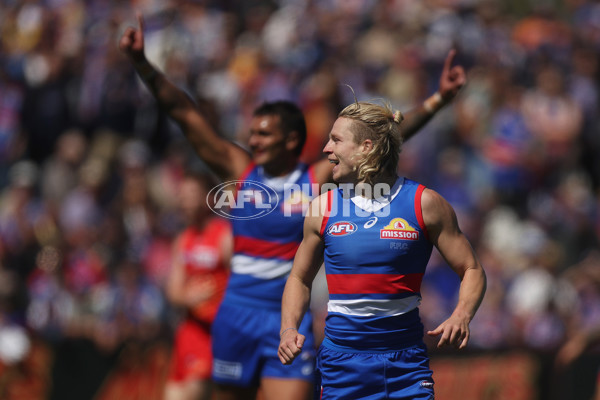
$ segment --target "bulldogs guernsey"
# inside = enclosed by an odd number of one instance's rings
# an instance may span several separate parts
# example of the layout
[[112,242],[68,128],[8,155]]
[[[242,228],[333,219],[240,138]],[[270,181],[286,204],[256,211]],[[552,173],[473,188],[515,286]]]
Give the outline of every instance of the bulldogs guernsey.
[[326,321],[324,345],[331,348],[377,351],[388,351],[399,350],[422,342],[423,328],[418,312],[420,301],[420,285],[433,247],[428,239],[421,212],[421,196],[425,186],[405,178],[399,178],[386,198],[372,201],[360,196],[343,198],[341,189],[330,191],[327,196],[328,211],[323,219],[321,231],[325,245],[324,261],[329,292],[328,313]]
[[[303,210],[311,202],[313,190],[316,194],[318,190],[311,168],[301,162],[291,173],[284,177],[270,178],[264,174],[262,167],[251,164],[241,178],[242,183],[265,185],[277,195],[271,197],[272,211],[257,218],[247,218],[256,214],[256,210],[252,204],[247,204],[243,207],[232,210],[233,219],[234,253],[230,278],[224,301],[225,303],[276,310],[281,310],[281,300],[285,284],[293,263],[293,259],[303,237]],[[290,191],[290,186],[299,189]]]

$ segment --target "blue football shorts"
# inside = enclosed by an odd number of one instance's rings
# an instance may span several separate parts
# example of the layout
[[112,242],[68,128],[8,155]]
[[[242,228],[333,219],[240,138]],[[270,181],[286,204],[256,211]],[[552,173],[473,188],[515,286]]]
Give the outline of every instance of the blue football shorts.
[[280,310],[272,310],[260,309],[228,304],[222,304],[212,325],[213,371],[213,381],[220,384],[242,387],[258,386],[261,378],[268,377],[283,379],[299,379],[314,382],[315,344],[312,329],[312,317],[309,312],[305,316],[299,330],[306,338],[301,355],[290,365],[283,365],[277,354],[280,340],[279,335],[281,320]]
[[403,399],[407,400],[422,399],[433,400],[434,394],[432,372],[429,368],[429,361],[425,345],[421,344],[401,350],[392,352],[370,353],[338,348],[326,338],[318,351],[317,359],[316,384],[316,399],[319,399],[319,392],[322,400],[356,400]]

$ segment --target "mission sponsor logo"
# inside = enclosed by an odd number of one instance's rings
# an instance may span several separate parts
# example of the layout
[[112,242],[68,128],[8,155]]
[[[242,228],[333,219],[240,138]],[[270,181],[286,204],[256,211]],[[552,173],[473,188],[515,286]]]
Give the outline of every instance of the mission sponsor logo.
[[349,235],[353,233],[357,230],[357,226],[353,222],[341,221],[335,223],[331,225],[327,231],[327,234],[333,236],[342,236]]
[[380,230],[380,239],[385,239],[415,240],[419,240],[419,232],[415,229],[405,220],[401,218],[395,218],[386,226]]

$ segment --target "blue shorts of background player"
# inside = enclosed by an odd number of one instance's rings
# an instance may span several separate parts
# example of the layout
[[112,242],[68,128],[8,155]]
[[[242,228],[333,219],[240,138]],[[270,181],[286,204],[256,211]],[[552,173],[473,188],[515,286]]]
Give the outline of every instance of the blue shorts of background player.
[[260,309],[223,303],[220,308],[212,326],[213,354],[213,381],[219,384],[247,387],[259,386],[261,378],[296,379],[314,382],[315,352],[314,336],[312,332],[312,318],[310,314],[305,317],[299,330],[306,338],[303,353],[292,365],[282,365],[277,354],[280,339],[279,334],[281,317],[280,310]]

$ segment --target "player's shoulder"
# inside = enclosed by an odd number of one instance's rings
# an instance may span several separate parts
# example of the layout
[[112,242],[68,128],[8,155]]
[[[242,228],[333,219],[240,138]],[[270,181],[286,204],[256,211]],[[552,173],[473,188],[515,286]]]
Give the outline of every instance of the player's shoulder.
[[424,189],[421,199],[421,206],[423,219],[429,231],[432,231],[448,224],[452,224],[456,219],[455,211],[450,204],[444,197],[434,190],[430,189]]
[[331,195],[333,194],[332,189],[324,191],[312,200],[311,205],[311,209],[315,211],[318,210],[320,215],[324,215],[326,211],[331,200]]
[[449,205],[442,195],[430,188],[424,188],[422,193],[421,200],[421,206],[424,211],[429,210],[433,211],[438,210],[445,208]]

